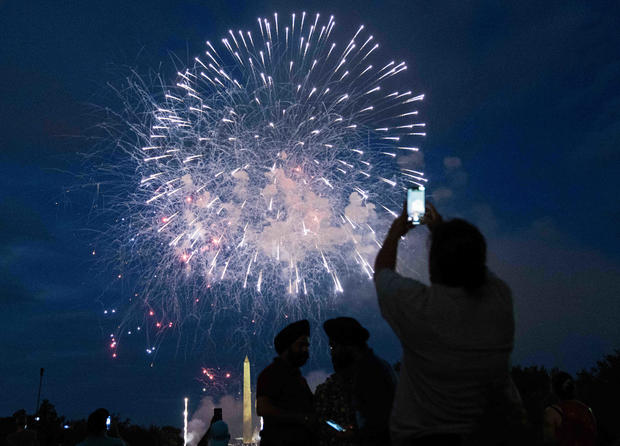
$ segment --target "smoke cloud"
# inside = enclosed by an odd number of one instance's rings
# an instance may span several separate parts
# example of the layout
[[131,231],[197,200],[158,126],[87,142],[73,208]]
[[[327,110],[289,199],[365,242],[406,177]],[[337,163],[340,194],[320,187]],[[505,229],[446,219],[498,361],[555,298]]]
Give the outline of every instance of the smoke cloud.
[[222,408],[223,419],[228,425],[231,438],[241,437],[243,427],[242,423],[243,405],[242,401],[231,395],[225,395],[215,402],[212,397],[203,397],[198,408],[192,415],[191,419],[188,424],[188,446],[196,446],[208,429],[215,408]]

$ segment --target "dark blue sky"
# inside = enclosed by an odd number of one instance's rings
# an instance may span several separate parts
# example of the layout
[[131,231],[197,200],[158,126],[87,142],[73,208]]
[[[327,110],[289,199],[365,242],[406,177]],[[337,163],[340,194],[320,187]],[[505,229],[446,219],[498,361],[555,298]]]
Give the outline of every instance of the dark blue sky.
[[[430,2],[310,1],[295,6],[288,2],[161,1],[139,2],[21,2],[0,0],[0,318],[3,342],[0,347],[0,414],[34,406],[39,366],[48,369],[43,395],[56,403],[60,412],[77,418],[102,405],[142,423],[178,423],[184,394],[198,399],[200,387],[194,380],[201,355],[174,355],[174,341],[152,369],[142,355],[143,343],[135,341],[136,352],[114,363],[103,345],[110,331],[98,299],[108,287],[107,271],[94,274],[90,253],[97,225],[89,211],[88,179],[83,177],[83,154],[93,151],[94,126],[104,118],[94,105],[117,107],[107,84],[119,85],[132,67],[144,75],[152,68],[173,79],[172,53],[185,62],[203,50],[205,39],[217,40],[231,27],[253,30],[257,16],[303,10],[335,15],[340,36],[347,36],[363,22],[381,43],[383,53],[408,62],[407,80],[427,95],[421,112],[429,128],[423,147],[425,170],[432,181],[437,205],[448,216],[464,216],[480,226],[488,238],[492,268],[508,281],[514,292],[517,323],[514,363],[556,365],[572,371],[591,366],[604,354],[620,346],[619,314],[620,240],[618,233],[620,214],[620,34],[616,31],[620,8],[617,2],[504,2],[488,1]],[[349,296],[349,310],[371,329],[373,347],[391,362],[399,358],[398,344],[378,316],[374,296]],[[214,361],[229,368],[242,361],[243,352],[233,350]],[[327,369],[325,352],[316,350],[317,361],[307,369]],[[268,356],[253,360],[259,369],[269,361]]]

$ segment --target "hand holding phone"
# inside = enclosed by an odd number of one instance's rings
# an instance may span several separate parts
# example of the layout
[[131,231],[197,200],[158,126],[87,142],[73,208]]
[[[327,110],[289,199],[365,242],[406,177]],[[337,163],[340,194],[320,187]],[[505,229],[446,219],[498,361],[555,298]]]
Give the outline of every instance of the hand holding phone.
[[109,432],[110,429],[111,423],[111,416],[108,416],[106,420],[106,428]]

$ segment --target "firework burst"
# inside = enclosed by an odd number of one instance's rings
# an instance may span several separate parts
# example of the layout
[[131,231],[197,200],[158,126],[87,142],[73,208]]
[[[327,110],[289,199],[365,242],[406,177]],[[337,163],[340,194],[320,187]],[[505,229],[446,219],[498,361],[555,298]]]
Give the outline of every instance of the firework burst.
[[201,385],[202,391],[204,392],[208,392],[212,395],[217,394],[223,394],[230,393],[232,389],[231,388],[234,384],[238,384],[239,380],[237,376],[233,375],[233,373],[227,370],[224,370],[218,367],[215,368],[211,367],[202,367],[201,370],[200,375],[197,379]]
[[120,200],[118,221],[124,264],[138,272],[142,288],[139,301],[151,319],[159,321],[156,332],[180,325],[191,315],[199,319],[223,309],[257,318],[269,306],[274,314],[288,314],[294,308],[305,310],[334,299],[343,289],[342,273],[353,271],[372,278],[372,260],[380,243],[375,231],[399,212],[404,189],[410,184],[425,184],[424,174],[402,162],[418,151],[417,141],[425,134],[425,124],[419,120],[417,107],[424,95],[397,87],[396,77],[407,69],[405,62],[379,60],[379,43],[361,27],[343,46],[333,41],[335,19],[303,14],[289,16],[285,23],[276,14],[271,18],[259,18],[256,31],[231,30],[217,44],[210,42],[189,67],[178,72],[176,81],[155,95],[136,81],[131,85],[141,107],[129,123],[132,135],[123,152],[133,161],[133,168],[122,183],[133,191]]

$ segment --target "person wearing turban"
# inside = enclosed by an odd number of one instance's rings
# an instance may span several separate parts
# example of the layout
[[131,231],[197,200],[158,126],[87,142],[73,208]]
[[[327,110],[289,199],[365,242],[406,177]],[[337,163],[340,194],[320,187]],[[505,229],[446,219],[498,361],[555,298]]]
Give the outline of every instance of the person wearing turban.
[[259,374],[256,393],[257,397],[256,406],[257,415],[263,417],[263,428],[261,432],[261,446],[313,446],[315,441],[314,432],[315,417],[313,411],[313,395],[305,379],[302,375],[300,369],[307,361],[309,357],[308,349],[309,345],[310,326],[308,320],[300,320],[285,327],[277,334],[274,340],[274,346],[278,356]]
[[[367,344],[369,333],[356,319],[348,317],[338,317],[327,321],[322,325],[328,337],[332,362],[335,373],[322,385],[318,387],[315,396],[315,405],[320,427],[319,432],[323,444],[338,444],[383,446],[390,444],[389,419],[394,396],[396,381],[394,372],[389,364],[374,354]],[[346,431],[342,433],[326,430],[322,420],[330,418],[338,423],[345,423]]]

